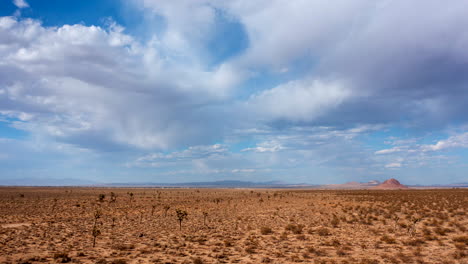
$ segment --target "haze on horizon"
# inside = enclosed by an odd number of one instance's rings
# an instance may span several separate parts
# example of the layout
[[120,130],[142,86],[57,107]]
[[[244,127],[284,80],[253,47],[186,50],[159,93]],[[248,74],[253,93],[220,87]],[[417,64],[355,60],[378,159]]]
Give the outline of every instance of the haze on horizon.
[[458,0],[447,2],[431,0],[402,1],[372,0],[342,1],[199,0],[171,1],[167,0],[89,1],[4,0],[0,2],[0,184],[17,179],[36,181],[47,179],[107,182],[147,182],[168,183],[223,180],[266,181],[319,184],[377,180],[396,178],[405,184],[444,184],[468,181],[468,1]]

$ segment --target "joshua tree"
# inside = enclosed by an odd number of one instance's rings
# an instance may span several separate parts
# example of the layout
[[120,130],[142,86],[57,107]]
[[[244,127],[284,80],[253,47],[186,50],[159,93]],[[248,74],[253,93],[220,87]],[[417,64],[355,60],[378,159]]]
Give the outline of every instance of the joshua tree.
[[182,225],[182,221],[186,219],[187,219],[188,214],[185,210],[177,209],[176,208],[176,212],[179,223],[180,229],[181,231]]
[[98,237],[101,233],[101,231],[96,227],[98,226],[94,226],[92,231],[93,239],[93,247],[95,247],[96,241],[97,235]]
[[96,210],[94,214],[94,221],[92,233],[93,237],[93,247],[95,247],[96,239],[101,233],[101,231],[97,228],[98,220],[101,216],[102,215],[100,211],[98,210]]
[[398,225],[398,222],[400,218],[399,216],[395,214],[395,216],[394,214],[392,218],[394,221],[394,229],[395,231]]
[[115,226],[115,221],[118,219],[116,217],[112,217],[112,225],[111,223],[112,230]]
[[169,205],[165,205],[164,208],[165,211],[164,216],[165,218],[167,215],[167,213],[170,208],[170,206]]
[[154,210],[155,212],[156,205],[152,205],[151,216],[155,215],[154,214]]
[[52,214],[54,212],[57,205],[58,199],[56,198],[53,199]]
[[413,237],[416,231],[416,224],[422,220],[422,217],[411,217],[411,224],[409,225],[408,226],[407,230],[409,235],[412,237]]
[[144,212],[144,210],[140,210],[140,223],[142,223]]
[[203,217],[204,224],[206,227],[206,219],[208,215],[208,212],[203,212],[204,219]]
[[114,192],[111,192],[110,195],[110,199],[109,203],[115,203],[116,201],[117,196],[116,196]]

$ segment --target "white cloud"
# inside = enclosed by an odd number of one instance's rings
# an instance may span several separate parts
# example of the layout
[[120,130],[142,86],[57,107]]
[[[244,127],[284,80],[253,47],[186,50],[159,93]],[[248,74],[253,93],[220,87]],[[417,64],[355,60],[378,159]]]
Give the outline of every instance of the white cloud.
[[[220,1],[214,0],[134,0],[145,14],[136,14],[157,24],[148,24],[144,30],[128,31],[112,22],[106,27],[75,25],[48,27],[35,19],[0,17],[0,111],[2,119],[14,128],[26,130],[44,145],[54,140],[63,144],[103,150],[139,149],[151,154],[142,156],[132,152],[131,166],[156,167],[170,166],[179,172],[238,173],[273,167],[277,170],[288,168],[379,168],[428,164],[443,157],[435,157],[434,152],[467,146],[466,135],[459,134],[432,144],[418,144],[419,140],[393,142],[389,149],[376,150],[360,141],[359,136],[386,128],[386,124],[407,125],[424,129],[425,125],[440,127],[466,119],[467,82],[465,65],[468,61],[467,42],[468,6],[466,1],[454,1],[445,6],[436,0],[421,1],[384,1],[362,0],[315,1],[247,0]],[[230,58],[220,58],[212,65],[212,42],[227,40],[216,34],[223,25],[219,21],[234,24],[246,35],[246,47]],[[231,141],[254,144],[240,153],[230,153],[223,144],[218,150],[210,143]],[[145,36],[131,36],[125,32],[145,31]],[[17,5],[27,6],[26,1],[16,1]]]
[[400,152],[404,151],[406,150],[400,147],[395,147],[393,148],[380,150],[375,152],[375,154],[380,155],[384,154],[388,154]]
[[218,144],[206,146],[204,145],[192,146],[182,151],[171,152],[167,154],[161,153],[153,153],[137,158],[134,162],[126,163],[127,167],[158,167],[163,166],[172,165],[176,163],[180,165],[184,163],[188,163],[192,164],[198,160],[203,160],[208,158],[212,158],[218,156],[222,156],[228,153],[228,149],[225,146]]
[[251,148],[246,148],[242,150],[243,152],[250,151],[262,153],[265,152],[277,152],[284,149],[284,148],[279,142],[275,141],[270,141],[266,142],[263,142],[256,145],[258,146]]
[[292,81],[278,86],[269,90],[264,91],[251,97],[247,103],[247,110],[255,113],[268,119],[284,119],[294,121],[311,121],[330,110],[336,107],[351,95],[344,84],[336,81],[327,82],[319,80],[303,80],[301,81]]
[[[396,146],[392,148],[380,150],[375,152],[376,155],[392,154],[397,153],[413,153],[418,154],[426,152],[433,152],[451,149],[456,148],[468,148],[468,132],[464,133],[453,135],[448,138],[444,140],[440,140],[434,144],[420,144],[406,145]],[[395,141],[403,144],[415,142],[413,138],[408,140]]]
[[230,171],[233,173],[253,173],[258,171],[255,169],[234,169]]
[[79,25],[65,25],[61,27],[43,27],[39,21],[32,19],[19,19],[12,17],[0,17],[0,57],[4,58],[0,64],[0,111],[17,118],[28,117],[28,124],[18,124],[17,128],[28,130],[35,134],[49,135],[57,139],[92,148],[106,148],[112,145],[142,148],[165,148],[197,142],[203,143],[209,141],[207,135],[215,133],[217,124],[210,121],[219,114],[205,110],[207,104],[221,102],[229,98],[231,89],[238,81],[239,75],[225,64],[208,71],[199,65],[175,60],[175,56],[153,40],[142,43],[123,33],[123,28],[111,22],[108,28]]
[[29,4],[24,0],[13,0],[14,5],[18,7],[19,8],[25,8],[29,7]]
[[400,168],[402,166],[401,163],[396,162],[394,163],[390,163],[386,165],[385,164],[385,168]]
[[454,148],[468,148],[468,132],[465,132],[465,133],[454,135],[445,140],[441,140],[436,143],[437,144],[429,145],[422,145],[421,148],[422,151],[437,151]]

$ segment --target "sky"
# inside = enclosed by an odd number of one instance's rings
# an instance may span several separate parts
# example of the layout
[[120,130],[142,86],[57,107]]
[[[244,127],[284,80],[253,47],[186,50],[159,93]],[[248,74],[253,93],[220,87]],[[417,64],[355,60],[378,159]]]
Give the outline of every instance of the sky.
[[230,180],[318,184],[378,180],[396,178],[405,184],[440,184],[468,182],[468,0],[443,2],[436,0],[397,1],[383,0],[330,1],[324,0],[234,0],[228,1],[206,0],[80,0],[0,0],[0,185],[18,182],[40,184],[52,179],[65,182],[130,183],[146,182],[165,183]]

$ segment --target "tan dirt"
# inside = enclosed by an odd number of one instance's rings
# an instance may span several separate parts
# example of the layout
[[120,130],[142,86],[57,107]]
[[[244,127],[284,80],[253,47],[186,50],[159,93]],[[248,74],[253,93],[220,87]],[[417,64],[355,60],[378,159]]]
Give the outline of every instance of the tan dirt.
[[[347,190],[213,189],[101,188],[9,188],[0,188],[0,263],[211,263],[444,263],[468,263],[467,253],[468,233],[468,189],[410,190]],[[186,211],[188,216],[182,220],[181,231],[175,209]],[[111,191],[117,196],[114,203],[111,199]],[[93,232],[96,236],[96,246],[93,248]]]

